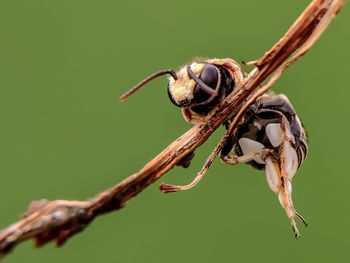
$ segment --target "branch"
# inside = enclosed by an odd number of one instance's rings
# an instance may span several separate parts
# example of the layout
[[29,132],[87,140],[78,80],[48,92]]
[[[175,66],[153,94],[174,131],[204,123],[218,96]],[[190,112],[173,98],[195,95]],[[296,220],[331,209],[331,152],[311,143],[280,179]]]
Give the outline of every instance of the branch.
[[[8,227],[0,232],[0,258],[10,251],[17,243],[34,237],[37,246],[41,246],[52,240],[56,241],[57,246],[61,245],[71,236],[83,230],[96,216],[123,208],[128,200],[135,196],[148,186],[153,183],[207,140],[210,135],[224,122],[235,109],[241,108],[220,143],[209,157],[199,176],[203,175],[223,146],[228,135],[237,125],[248,107],[256,98],[264,93],[281,75],[284,70],[301,56],[305,54],[323,32],[330,22],[340,10],[344,0],[314,0],[304,11],[285,34],[264,56],[257,60],[246,64],[256,66],[245,79],[228,97],[215,107],[204,123],[196,125],[172,143],[162,152],[137,173],[127,178],[114,187],[101,193],[96,197],[87,201],[68,201],[62,200],[50,201],[44,200],[31,202],[27,212],[22,216],[22,220]],[[271,76],[266,85],[259,87],[270,76]]]

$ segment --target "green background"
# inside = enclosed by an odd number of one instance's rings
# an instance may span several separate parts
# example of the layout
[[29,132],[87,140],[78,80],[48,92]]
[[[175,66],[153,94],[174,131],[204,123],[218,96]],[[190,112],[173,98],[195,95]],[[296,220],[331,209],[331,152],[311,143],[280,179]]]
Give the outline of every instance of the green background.
[[[238,61],[258,59],[277,41],[307,5],[309,1],[249,0],[186,1],[149,1],[1,0],[0,5],[0,210],[0,229],[16,221],[32,199],[86,199],[114,185],[140,168],[191,127],[182,118],[180,111],[169,102],[166,91],[167,82],[165,78],[156,80],[124,103],[119,103],[119,96],[145,77],[158,70],[169,68],[177,69],[197,56],[225,58],[231,57]],[[70,239],[64,247],[56,249],[52,243],[40,249],[34,249],[32,240],[21,244],[6,258],[5,262],[262,262],[349,262],[350,231],[349,190],[349,93],[350,4],[347,4],[312,49],[286,72],[272,89],[287,94],[306,127],[310,138],[309,155],[293,181],[293,194],[295,207],[309,222],[309,228],[298,225],[303,237],[299,241],[294,238],[288,219],[278,202],[277,197],[268,188],[263,173],[243,164],[233,168],[216,160],[203,180],[192,190],[164,196],[157,188],[160,182],[183,184],[190,182],[225,131],[222,127],[198,150],[190,168],[175,168],[127,204],[125,209],[97,218],[84,232]]]

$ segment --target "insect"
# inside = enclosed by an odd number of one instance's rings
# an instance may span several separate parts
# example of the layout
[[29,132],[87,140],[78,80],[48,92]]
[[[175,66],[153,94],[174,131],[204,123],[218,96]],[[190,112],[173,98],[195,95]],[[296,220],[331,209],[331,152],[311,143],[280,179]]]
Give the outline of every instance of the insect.
[[[299,118],[288,99],[285,95],[268,92],[257,98],[255,102],[249,106],[239,125],[233,130],[221,151],[220,157],[224,163],[235,165],[241,163],[246,163],[259,170],[265,170],[266,181],[271,190],[276,193],[281,204],[290,220],[296,237],[301,237],[294,218],[298,218],[307,226],[305,219],[294,209],[292,198],[292,187],[291,182],[293,177],[307,155],[307,138],[306,133]],[[205,60],[197,59],[183,67],[176,73],[172,70],[166,70],[155,73],[147,78],[121,97],[121,102],[148,82],[160,76],[169,74],[168,95],[173,104],[182,108],[183,115],[186,121],[193,123],[202,123],[214,107],[229,95],[238,85],[242,83],[246,75],[241,69],[239,64],[231,59],[209,59]],[[225,123],[226,129],[237,112],[233,111]],[[177,190],[183,190],[191,188],[196,182],[188,186],[179,186]]]

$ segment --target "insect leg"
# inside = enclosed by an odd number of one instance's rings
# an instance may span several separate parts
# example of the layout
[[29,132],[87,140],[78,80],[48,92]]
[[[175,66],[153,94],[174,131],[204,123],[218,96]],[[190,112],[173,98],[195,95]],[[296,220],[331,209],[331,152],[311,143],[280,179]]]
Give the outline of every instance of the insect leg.
[[159,189],[165,193],[178,192],[176,191],[183,190],[187,190],[195,186],[203,177],[209,168],[213,161],[216,155],[218,154],[219,150],[218,151],[216,147],[206,161],[201,170],[190,184],[182,186],[178,185],[161,184],[159,185]]
[[301,238],[295,221],[295,217],[297,217],[307,226],[305,219],[295,210],[292,199],[292,186],[291,181],[296,171],[298,164],[297,155],[294,149],[291,145],[289,141],[284,138],[283,144],[281,147],[280,159],[278,160],[269,157],[265,159],[266,164],[265,169],[267,182],[272,191],[278,194],[278,198],[281,205],[285,210],[288,217],[290,218],[293,230],[296,238]]
[[294,218],[297,217],[303,222],[306,227],[307,225],[305,219],[298,213],[296,211],[293,205],[292,198],[292,186],[291,181],[296,171],[297,167],[297,157],[294,158],[293,155],[296,156],[295,150],[293,149],[288,141],[284,141],[281,156],[280,162],[281,176],[281,180],[283,180],[283,184],[282,184],[280,192],[278,194],[279,200],[281,204],[285,209],[289,218],[291,219],[292,224],[295,235],[298,239],[300,237]]
[[[265,159],[265,170],[267,182],[272,191],[278,194],[278,198],[288,217],[290,218],[294,233],[296,238],[300,238],[300,235],[294,218],[297,217],[306,225],[308,225],[303,217],[295,211],[292,200],[292,186],[291,181],[298,168],[299,162],[296,150],[293,146],[295,142],[295,138],[291,131],[290,125],[285,115],[277,111],[266,109],[260,109],[257,113],[262,117],[267,113],[275,113],[277,122],[266,125],[266,132],[271,144],[275,147],[279,147],[279,158],[271,155]],[[277,125],[278,122],[281,125]]]
[[296,215],[295,209],[294,209],[291,197],[291,184],[289,180],[284,177],[281,171],[279,162],[270,157],[266,158],[266,163],[265,170],[267,183],[272,191],[278,194],[279,200],[282,206],[285,210],[288,217],[290,218],[293,230],[296,238],[300,238],[300,235],[294,219]]
[[188,108],[182,108],[182,113],[185,120],[190,123],[194,124],[203,123],[205,121],[205,117],[202,116],[197,113],[196,113],[192,111]]
[[255,158],[259,157],[263,160],[265,159],[267,155],[271,153],[272,151],[271,149],[263,148],[263,149],[240,156],[234,155],[229,155],[231,154],[226,155],[222,155],[220,156],[223,162],[229,164],[234,165],[240,163],[245,163],[251,161]]
[[183,190],[187,190],[192,188],[193,187],[201,180],[208,169],[205,164],[204,167],[202,169],[193,180],[190,184],[181,186],[182,185],[175,185],[165,184],[163,183],[159,185],[159,189],[165,193],[178,192],[176,191]]

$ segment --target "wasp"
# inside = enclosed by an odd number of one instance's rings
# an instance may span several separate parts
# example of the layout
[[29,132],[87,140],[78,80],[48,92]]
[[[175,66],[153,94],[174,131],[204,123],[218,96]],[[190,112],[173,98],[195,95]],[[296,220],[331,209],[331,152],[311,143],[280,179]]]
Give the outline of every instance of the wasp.
[[[308,149],[306,132],[291,103],[285,95],[269,92],[260,96],[247,109],[241,121],[232,132],[222,149],[220,155],[221,160],[225,163],[233,165],[241,163],[246,163],[257,169],[265,171],[266,180],[270,189],[277,194],[280,203],[290,220],[296,237],[301,237],[294,218],[298,218],[307,226],[305,219],[295,210],[292,200],[292,189],[291,180],[306,157]],[[175,105],[181,108],[185,120],[193,124],[204,122],[205,118],[213,108],[235,90],[238,85],[242,83],[246,75],[237,62],[232,59],[196,59],[184,66],[177,72],[170,70],[161,71],[151,75],[121,97],[121,102],[153,79],[167,74],[170,75],[167,90],[170,101]],[[236,112],[235,110],[224,123],[227,129]]]

